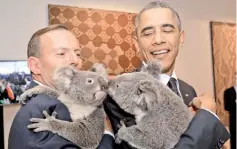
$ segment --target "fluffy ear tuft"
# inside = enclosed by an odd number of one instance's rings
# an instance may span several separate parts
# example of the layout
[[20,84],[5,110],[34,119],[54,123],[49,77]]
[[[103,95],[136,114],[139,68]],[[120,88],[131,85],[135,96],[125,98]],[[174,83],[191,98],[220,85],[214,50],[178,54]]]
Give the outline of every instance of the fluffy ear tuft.
[[148,72],[148,74],[149,74],[156,78],[159,77],[159,76],[161,72],[161,64],[157,61],[150,61],[152,62],[148,62],[147,65],[142,67],[141,72]]
[[154,103],[157,99],[157,95],[154,87],[151,81],[145,80],[143,80],[139,82],[138,92],[139,97],[138,106],[144,111],[152,110],[154,105]]
[[65,91],[70,87],[72,79],[78,70],[75,68],[71,66],[63,66],[65,67],[61,67],[56,70],[53,76],[53,81],[54,79],[56,89],[60,90],[61,91]]
[[91,68],[90,70],[93,72],[96,72],[97,73],[102,77],[107,79],[108,77],[108,75],[105,65],[101,63],[95,63]]

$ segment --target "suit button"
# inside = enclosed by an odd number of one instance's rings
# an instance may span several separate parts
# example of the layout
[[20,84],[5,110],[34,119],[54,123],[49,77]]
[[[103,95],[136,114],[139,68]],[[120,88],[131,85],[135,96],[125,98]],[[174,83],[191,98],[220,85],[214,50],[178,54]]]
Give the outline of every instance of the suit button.
[[222,139],[219,139],[219,141],[222,145],[223,144],[226,142]]
[[218,148],[221,148],[222,146],[222,145],[219,141],[217,144]]

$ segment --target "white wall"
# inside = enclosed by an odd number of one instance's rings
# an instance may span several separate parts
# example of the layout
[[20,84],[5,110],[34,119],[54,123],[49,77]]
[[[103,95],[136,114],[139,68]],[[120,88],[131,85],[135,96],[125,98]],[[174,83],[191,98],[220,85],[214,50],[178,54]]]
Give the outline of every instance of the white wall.
[[[185,32],[186,32],[186,39],[184,47],[180,51],[179,57],[177,63],[176,69],[178,76],[193,85],[196,90],[199,94],[206,92],[213,94],[213,84],[212,61],[210,37],[210,31],[209,22],[212,21],[231,22],[235,22],[236,14],[236,4],[235,0],[166,0],[169,4],[175,8],[180,14]],[[12,60],[17,59],[22,60],[26,59],[26,47],[30,37],[37,29],[44,27],[48,25],[48,17],[47,4],[58,4],[82,7],[93,8],[131,12],[137,12],[146,4],[151,0],[83,0],[85,1],[79,0],[0,0],[0,60]],[[5,116],[9,117],[15,113],[10,110],[12,108],[5,108]],[[6,142],[8,134],[6,129]],[[10,122],[6,122],[7,125]]]

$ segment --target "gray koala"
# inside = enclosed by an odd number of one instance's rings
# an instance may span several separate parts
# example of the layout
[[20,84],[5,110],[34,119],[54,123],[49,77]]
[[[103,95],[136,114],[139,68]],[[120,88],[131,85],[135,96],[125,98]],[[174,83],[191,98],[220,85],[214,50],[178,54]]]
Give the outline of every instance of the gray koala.
[[[76,144],[83,149],[95,149],[99,144],[102,138],[104,131],[104,112],[102,103],[107,94],[105,90],[108,86],[108,82],[102,75],[106,74],[106,70],[101,64],[97,64],[92,67],[93,71],[79,71],[71,67],[63,67],[55,71],[53,78],[54,82],[55,90],[44,86],[38,86],[34,88],[28,90],[20,96],[20,102],[24,105],[27,98],[33,96],[31,95],[43,93],[48,95],[59,100],[66,105],[70,113],[71,119],[72,117],[72,122],[56,119],[56,111],[53,112],[52,116],[48,115],[47,111],[43,111],[44,116],[46,117],[45,119],[35,118],[30,119],[31,122],[35,122],[27,126],[30,129],[34,129],[35,132],[46,131],[50,131],[59,135],[67,139]],[[100,72],[101,74],[95,73]]]
[[162,84],[159,80],[160,69],[160,65],[156,62],[151,62],[139,72],[127,73],[122,74],[117,76],[112,80],[109,83],[108,93],[123,110],[131,114],[135,115],[136,125],[126,127],[122,120],[121,122],[121,126],[116,135],[116,143],[119,143],[123,140],[129,143],[130,145],[139,149],[169,149],[173,148],[178,141],[180,137],[184,132],[187,128],[193,116],[188,110],[188,108],[183,102],[181,98],[174,93],[167,87]]

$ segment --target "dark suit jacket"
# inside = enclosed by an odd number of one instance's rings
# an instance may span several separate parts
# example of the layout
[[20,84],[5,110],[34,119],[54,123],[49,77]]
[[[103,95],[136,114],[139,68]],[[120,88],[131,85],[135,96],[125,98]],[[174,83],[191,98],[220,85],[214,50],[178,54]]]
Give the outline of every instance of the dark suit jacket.
[[[205,110],[199,110],[191,122],[188,128],[185,132],[181,137],[179,141],[174,148],[175,149],[212,149],[212,148],[216,149],[221,148],[222,145],[228,140],[229,136],[229,134],[225,128],[217,118],[209,112]],[[132,125],[136,124],[135,119],[133,115],[127,113],[120,108],[111,97],[108,96],[104,103],[105,110],[107,114],[111,121],[113,129],[115,133],[116,134],[118,130],[118,124],[120,124],[120,120],[124,121],[126,126],[128,127]],[[184,102],[188,105],[189,102],[195,97],[196,97],[196,93],[194,89],[189,85],[181,80],[179,80],[179,84],[181,93],[184,99]],[[123,142],[119,145],[116,144],[116,149],[133,149],[132,147],[125,142]]]
[[191,101],[192,101],[194,97],[197,97],[196,90],[195,92],[194,88],[185,82],[179,79],[178,78],[180,93],[181,91],[182,97],[183,99],[185,104],[188,106]]
[[[33,117],[40,118],[44,118],[42,111],[45,110],[51,115],[53,111],[57,111],[57,118],[62,120],[71,121],[70,114],[66,106],[59,101],[60,100],[53,99],[48,96],[44,94],[40,94],[33,97],[28,101],[26,105],[21,107],[17,113],[13,121],[10,131],[8,145],[9,149],[81,149],[71,142],[51,132],[47,131],[35,133],[27,128],[27,125],[30,124],[29,119]],[[108,135],[104,135],[100,145],[98,148],[101,149],[112,149],[114,140],[112,136]],[[31,85],[31,87],[38,85],[34,81]]]
[[225,110],[229,111],[230,112],[236,113],[236,100],[235,102],[236,98],[236,92],[234,87],[231,87],[227,89],[224,91],[224,100]]
[[225,111],[226,109],[229,113],[229,122],[231,138],[230,143],[231,141],[231,148],[234,149],[236,148],[236,91],[234,87],[229,87],[231,88],[226,89],[224,93],[224,103]]

